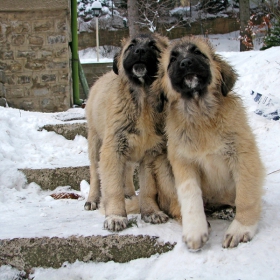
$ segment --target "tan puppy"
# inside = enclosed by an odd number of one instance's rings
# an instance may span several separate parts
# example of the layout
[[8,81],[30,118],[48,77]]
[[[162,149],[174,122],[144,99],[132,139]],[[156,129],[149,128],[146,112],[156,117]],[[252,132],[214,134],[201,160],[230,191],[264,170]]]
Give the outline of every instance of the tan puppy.
[[236,216],[224,236],[223,247],[235,247],[241,242],[246,242],[252,239],[256,232],[261,210],[261,199],[264,176],[264,169],[252,131],[248,124],[246,114],[241,101],[231,90],[235,83],[237,76],[231,66],[218,55],[214,51],[208,42],[202,39],[186,37],[171,44],[162,57],[162,71],[159,78],[152,87],[154,91],[160,90],[166,93],[169,105],[166,122],[166,129],[168,140],[168,155],[175,178],[175,184],[181,209],[183,232],[183,238],[189,249],[194,250],[200,249],[208,239],[209,233],[203,204],[219,205],[223,204],[236,205]]
[[[155,34],[145,35],[123,40],[121,51],[114,61],[113,70],[99,79],[90,90],[90,96],[87,102],[86,111],[89,132],[88,133],[89,155],[91,164],[90,169],[90,192],[85,206],[85,210],[95,210],[98,206],[101,195],[106,217],[103,228],[113,231],[120,231],[127,227],[127,215],[125,207],[125,197],[132,200],[137,204],[132,178],[135,164],[139,162],[140,189],[142,184],[153,185],[154,177],[150,174],[145,174],[151,170],[145,168],[159,154],[166,148],[165,144],[162,107],[160,100],[156,95],[149,91],[151,84],[155,81],[158,70],[159,59],[163,50],[168,46],[168,39]],[[168,218],[158,207],[156,213],[147,213],[147,221],[165,222]],[[142,202],[151,197],[145,197],[143,191]]]

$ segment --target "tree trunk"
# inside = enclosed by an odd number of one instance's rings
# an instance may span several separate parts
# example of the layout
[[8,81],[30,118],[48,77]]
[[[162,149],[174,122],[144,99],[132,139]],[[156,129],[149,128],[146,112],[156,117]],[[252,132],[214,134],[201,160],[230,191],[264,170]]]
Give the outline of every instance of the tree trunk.
[[129,34],[132,37],[140,33],[140,28],[138,23],[139,21],[139,16],[138,5],[137,0],[128,0],[127,3],[128,20]]
[[[239,0],[240,19],[240,37],[242,38],[246,38],[246,42],[251,41],[252,44],[252,38],[250,32],[248,32],[247,33],[246,28],[250,19],[250,7],[249,0]],[[241,39],[240,42],[240,51],[246,51],[250,49],[247,44],[245,43],[244,45],[244,40]]]

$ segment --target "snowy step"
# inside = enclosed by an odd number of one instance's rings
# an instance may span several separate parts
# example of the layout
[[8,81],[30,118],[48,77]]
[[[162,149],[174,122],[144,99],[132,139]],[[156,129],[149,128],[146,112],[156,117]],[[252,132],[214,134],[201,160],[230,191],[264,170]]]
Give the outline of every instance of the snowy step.
[[25,175],[27,179],[27,183],[35,182],[37,184],[44,190],[53,190],[60,186],[70,186],[76,190],[80,190],[80,184],[82,180],[90,181],[89,166],[81,166],[79,167],[66,167],[51,169],[46,168],[44,169],[20,169]]
[[85,122],[81,122],[83,123],[74,123],[56,124],[52,124],[46,125],[40,128],[40,130],[43,130],[44,129],[48,131],[52,131],[65,137],[66,139],[71,140],[75,139],[75,136],[78,135],[85,136],[83,137],[87,138],[87,123]]
[[[25,175],[27,179],[27,183],[34,182],[41,186],[42,190],[53,190],[60,186],[70,186],[76,190],[80,190],[80,182],[85,179],[88,183],[90,178],[89,171],[89,166],[77,166],[75,167],[47,168],[33,169],[20,169]],[[52,131],[65,137],[66,139],[71,140],[75,139],[76,135],[80,135],[87,138],[87,122],[81,122],[77,123],[51,124],[45,125],[38,130],[43,130]]]
[[34,267],[46,267],[59,268],[65,262],[73,263],[77,260],[85,262],[105,262],[112,261],[122,263],[128,262],[135,259],[142,258],[147,258],[155,254],[159,254],[167,252],[173,249],[176,244],[164,243],[159,243],[156,237],[137,235],[118,235],[114,234],[106,236],[90,236],[86,237],[80,236],[73,236],[66,238],[50,237],[36,238],[21,238],[0,240],[0,266],[5,265],[10,265],[20,270],[30,271]]

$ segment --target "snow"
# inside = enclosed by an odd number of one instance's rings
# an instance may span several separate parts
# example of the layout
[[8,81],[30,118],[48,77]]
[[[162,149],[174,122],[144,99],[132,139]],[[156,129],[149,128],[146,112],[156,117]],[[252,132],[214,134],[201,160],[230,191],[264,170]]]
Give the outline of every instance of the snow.
[[[212,229],[209,240],[200,252],[190,253],[181,239],[181,225],[173,220],[161,225],[153,225],[145,223],[137,216],[138,225],[125,230],[119,234],[126,234],[159,236],[160,241],[177,243],[173,250],[164,254],[136,260],[121,264],[112,262],[104,263],[85,263],[77,261],[73,264],[66,263],[59,269],[36,268],[31,276],[35,279],[74,279],[190,279],[278,279],[280,274],[280,216],[279,211],[280,189],[280,121],[275,121],[256,114],[255,112],[261,105],[254,101],[252,91],[268,96],[278,105],[280,97],[280,60],[279,56],[280,46],[263,51],[253,51],[241,53],[232,50],[232,40],[223,39],[216,40],[218,50],[235,68],[240,77],[234,89],[242,98],[264,162],[268,175],[264,186],[263,209],[258,231],[253,240],[248,243],[244,243],[233,249],[222,249],[223,235],[229,225],[228,221],[210,220]],[[43,191],[36,183],[26,184],[25,178],[18,168],[51,168],[69,166],[81,166],[89,164],[87,152],[87,140],[79,135],[72,141],[51,132],[37,130],[44,125],[64,123],[65,120],[84,115],[83,109],[75,108],[63,113],[40,113],[0,107],[0,239],[27,237],[67,237],[72,235],[83,236],[111,234],[103,229],[104,216],[97,211],[85,211],[83,207],[85,200],[54,200],[50,195],[54,191]],[[0,279],[15,279],[21,272],[9,266],[1,266],[0,271]],[[70,186],[59,186],[56,192],[75,192],[85,198],[90,187],[86,181],[82,181],[80,192],[70,190]]]

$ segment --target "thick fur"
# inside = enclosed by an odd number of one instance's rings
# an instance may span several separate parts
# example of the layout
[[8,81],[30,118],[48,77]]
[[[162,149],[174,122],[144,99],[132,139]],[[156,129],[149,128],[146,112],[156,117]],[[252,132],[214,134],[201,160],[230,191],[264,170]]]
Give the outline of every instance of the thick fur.
[[[127,227],[127,213],[125,207],[125,197],[137,203],[133,182],[133,173],[136,163],[140,163],[140,189],[142,184],[154,185],[154,178],[147,166],[166,148],[165,143],[163,121],[164,113],[162,109],[161,100],[149,90],[157,75],[160,55],[169,43],[165,37],[149,34],[151,35],[140,35],[135,38],[129,38],[123,41],[121,52],[114,58],[113,70],[100,78],[93,86],[90,91],[90,95],[86,107],[86,112],[88,124],[88,137],[90,165],[90,192],[85,206],[85,210],[94,210],[99,206],[101,196],[106,216],[103,228],[113,231],[120,231]],[[160,212],[159,207],[157,211],[164,222],[167,216]],[[141,200],[150,199],[143,194]]]
[[[168,109],[166,121],[166,131],[168,139],[168,155],[172,168],[182,217],[183,239],[190,250],[199,250],[209,238],[208,227],[204,210],[204,204],[219,205],[224,204],[236,206],[236,216],[224,236],[223,247],[235,247],[241,242],[246,242],[252,239],[256,232],[261,210],[261,204],[262,188],[265,174],[253,133],[248,124],[245,111],[240,99],[232,90],[237,77],[232,67],[218,55],[214,51],[210,44],[201,38],[186,37],[171,44],[162,57],[162,72],[158,74],[160,78],[153,84],[153,91],[164,92],[168,100]],[[173,176],[171,172],[169,182]],[[177,208],[175,199],[174,207]]]

